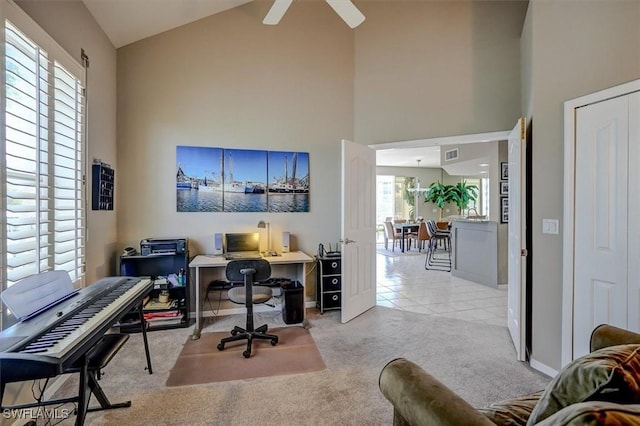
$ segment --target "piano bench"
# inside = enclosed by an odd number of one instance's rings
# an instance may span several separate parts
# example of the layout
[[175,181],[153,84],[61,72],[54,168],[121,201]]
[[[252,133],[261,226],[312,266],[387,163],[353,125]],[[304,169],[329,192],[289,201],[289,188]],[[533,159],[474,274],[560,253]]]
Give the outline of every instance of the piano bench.
[[[126,342],[129,338],[129,334],[117,333],[105,334],[102,339],[88,354],[88,363],[87,367],[88,371],[98,371],[105,367]],[[77,360],[70,368],[65,371],[68,373],[79,372],[82,367],[81,360]]]

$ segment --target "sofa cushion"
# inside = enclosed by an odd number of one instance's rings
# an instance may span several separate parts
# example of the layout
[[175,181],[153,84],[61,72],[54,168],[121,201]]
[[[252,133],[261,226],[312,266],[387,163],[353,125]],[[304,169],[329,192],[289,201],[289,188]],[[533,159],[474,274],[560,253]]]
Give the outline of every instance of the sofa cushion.
[[625,426],[640,425],[640,405],[628,404],[618,404],[609,402],[595,401],[574,404],[564,408],[558,412],[539,423],[535,426]]
[[525,426],[531,413],[543,394],[544,390],[515,398],[493,403],[487,407],[477,409],[494,423],[499,426]]
[[527,425],[531,426],[541,421],[572,404],[587,401],[605,401],[621,403],[640,403],[640,345],[636,344],[614,346],[600,349],[577,359],[566,366],[551,382],[547,387],[528,420]]

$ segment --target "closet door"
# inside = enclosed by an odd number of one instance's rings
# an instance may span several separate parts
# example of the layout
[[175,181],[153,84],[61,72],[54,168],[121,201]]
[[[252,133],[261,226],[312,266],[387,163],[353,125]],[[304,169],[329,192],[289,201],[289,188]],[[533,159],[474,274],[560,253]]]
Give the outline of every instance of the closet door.
[[628,247],[629,141],[629,96],[624,96],[586,106],[577,110],[575,181],[574,317],[573,354],[576,358],[589,352],[589,339],[591,332],[596,325],[606,323],[627,328],[628,262]]
[[629,183],[628,200],[629,204],[628,233],[628,314],[628,328],[640,333],[640,91],[629,95],[629,168]]

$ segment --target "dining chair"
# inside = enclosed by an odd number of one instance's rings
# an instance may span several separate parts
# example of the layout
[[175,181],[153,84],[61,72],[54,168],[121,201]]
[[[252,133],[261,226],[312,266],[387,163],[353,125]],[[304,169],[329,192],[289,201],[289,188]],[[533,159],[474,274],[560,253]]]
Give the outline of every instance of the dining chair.
[[425,246],[425,242],[429,240],[429,234],[427,230],[427,224],[422,220],[419,224],[418,231],[414,233],[411,233],[410,238],[414,242],[420,253]]
[[392,251],[394,251],[396,243],[400,244],[402,236],[400,231],[396,230],[392,222],[386,220],[385,225],[385,249],[389,250],[388,249],[388,240],[392,240]]
[[[452,263],[451,258],[451,243],[450,232],[448,231],[439,230],[436,225],[435,221],[429,220],[426,224],[429,237],[429,241],[427,245],[427,255],[425,261],[425,269],[432,270],[451,271],[451,267]],[[445,256],[438,256],[438,242],[443,241],[444,248],[439,252],[446,252]]]

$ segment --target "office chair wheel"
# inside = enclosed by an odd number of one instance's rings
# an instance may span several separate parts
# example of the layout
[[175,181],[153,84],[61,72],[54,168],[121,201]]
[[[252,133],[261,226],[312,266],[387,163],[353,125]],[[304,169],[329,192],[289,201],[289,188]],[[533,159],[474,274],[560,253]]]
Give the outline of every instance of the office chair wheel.
[[234,329],[235,330],[233,330],[229,333],[233,336],[237,335],[238,333],[238,331]]
[[248,350],[246,350],[243,352],[243,356],[246,358],[250,358],[251,354],[252,353]]
[[271,344],[272,346],[276,346],[278,342],[278,339],[276,338],[271,340]]
[[224,343],[218,343],[217,348],[218,350],[222,351],[224,348]]

